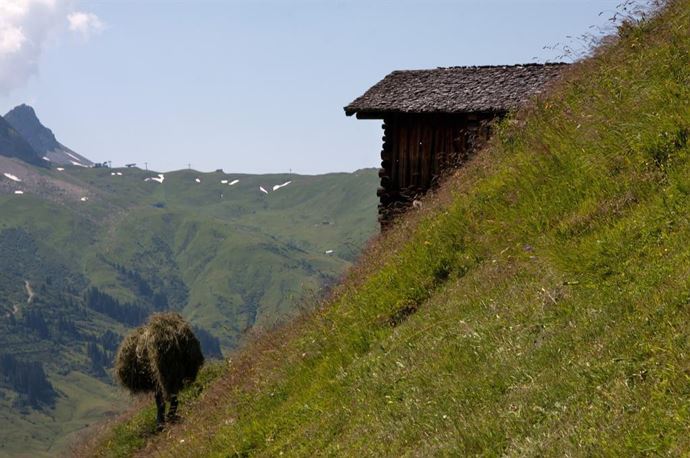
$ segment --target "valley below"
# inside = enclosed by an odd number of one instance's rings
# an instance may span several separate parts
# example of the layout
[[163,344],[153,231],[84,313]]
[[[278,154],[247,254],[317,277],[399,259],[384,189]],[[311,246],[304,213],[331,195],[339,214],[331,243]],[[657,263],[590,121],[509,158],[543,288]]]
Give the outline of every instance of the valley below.
[[376,230],[376,170],[313,176],[289,174],[253,175],[186,170],[162,174],[135,168],[40,167],[0,155],[0,380],[0,455],[51,456],[63,450],[80,430],[121,411],[128,396],[114,387],[110,370],[114,354],[122,335],[156,311],[177,310],[191,321],[208,358],[217,358],[237,347],[255,330],[268,329],[314,304],[329,286],[337,281]]

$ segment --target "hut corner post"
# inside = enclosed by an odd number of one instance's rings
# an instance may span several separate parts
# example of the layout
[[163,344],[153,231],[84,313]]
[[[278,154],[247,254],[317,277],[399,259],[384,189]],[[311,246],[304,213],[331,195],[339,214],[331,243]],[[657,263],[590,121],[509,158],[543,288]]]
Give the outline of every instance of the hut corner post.
[[389,118],[383,118],[382,127],[384,134],[382,138],[381,161],[381,166],[378,173],[380,180],[380,186],[377,190],[377,196],[379,197],[378,214],[379,212],[378,220],[382,229],[387,228],[394,219],[394,208],[396,201],[400,199],[394,189],[393,170],[392,139],[392,127],[393,121]]

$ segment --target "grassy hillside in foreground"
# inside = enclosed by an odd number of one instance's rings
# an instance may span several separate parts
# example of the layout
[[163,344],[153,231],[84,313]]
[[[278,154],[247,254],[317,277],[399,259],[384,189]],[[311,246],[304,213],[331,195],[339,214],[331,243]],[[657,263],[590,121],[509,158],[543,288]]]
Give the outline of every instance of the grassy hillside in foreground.
[[157,436],[145,437],[152,412],[143,411],[106,431],[100,441],[83,453],[125,457],[140,448],[143,456],[468,456],[586,456],[685,455],[690,452],[690,337],[686,323],[690,312],[690,39],[690,1],[671,1],[659,16],[638,25],[621,27],[620,39],[575,67],[561,86],[501,127],[491,146],[455,175],[423,214],[408,218],[377,244],[327,305],[292,326],[262,338],[233,357],[226,372],[191,404],[183,405],[184,422]]
[[[228,352],[253,329],[268,327],[297,313],[304,299],[321,293],[322,288],[336,282],[376,229],[376,170],[315,176],[202,173],[190,170],[167,173],[162,183],[146,179],[158,174],[135,169],[37,168],[16,160],[0,157],[0,456],[56,456],[82,428],[123,410],[122,394],[113,388],[109,368],[121,336],[155,310],[170,309],[181,311],[197,327],[211,334],[200,340],[208,357],[218,357],[218,346]],[[291,181],[289,185],[273,190],[273,186]]]

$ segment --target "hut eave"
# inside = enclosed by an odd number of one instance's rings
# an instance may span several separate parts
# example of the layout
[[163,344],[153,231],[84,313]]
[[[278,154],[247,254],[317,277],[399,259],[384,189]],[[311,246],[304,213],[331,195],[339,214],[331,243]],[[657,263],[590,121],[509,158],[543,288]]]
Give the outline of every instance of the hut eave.
[[384,114],[406,114],[445,113],[452,114],[492,112],[504,112],[519,108],[532,98],[542,92],[545,85],[557,79],[568,65],[563,63],[529,64],[505,66],[457,67],[423,70],[394,71],[388,75],[344,108],[346,115],[361,114],[364,119],[374,119],[373,113],[380,117]]

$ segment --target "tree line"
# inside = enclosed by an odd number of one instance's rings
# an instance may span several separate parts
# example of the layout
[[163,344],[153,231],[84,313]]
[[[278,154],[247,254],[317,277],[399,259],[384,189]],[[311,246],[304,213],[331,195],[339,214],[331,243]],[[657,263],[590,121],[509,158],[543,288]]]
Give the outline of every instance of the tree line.
[[29,362],[21,360],[10,354],[0,354],[0,381],[4,385],[8,386],[20,395],[17,401],[20,407],[30,406],[37,409],[44,407],[54,407],[55,401],[57,394],[47,377],[41,363],[34,361]]

